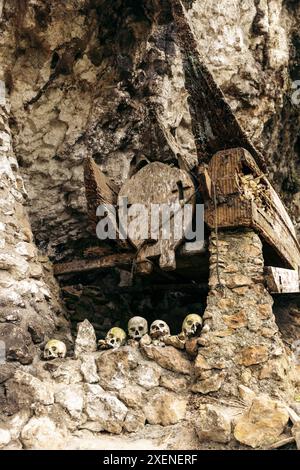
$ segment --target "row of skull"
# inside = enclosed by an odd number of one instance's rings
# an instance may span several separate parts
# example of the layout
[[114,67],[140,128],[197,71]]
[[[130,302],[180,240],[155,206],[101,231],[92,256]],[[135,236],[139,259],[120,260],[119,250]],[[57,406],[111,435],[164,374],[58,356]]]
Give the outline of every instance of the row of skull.
[[[128,337],[132,340],[139,341],[141,338],[149,333],[151,340],[154,342],[163,344],[163,338],[170,336],[170,329],[167,323],[162,320],[156,320],[152,322],[149,330],[147,321],[144,317],[136,316],[129,320],[128,325]],[[125,331],[121,328],[117,327],[113,327],[108,332],[104,340],[99,340],[98,344],[100,348],[111,348],[115,349],[118,348],[126,343],[127,336]],[[197,314],[190,314],[185,317],[182,326],[182,333],[184,337],[189,338],[198,335],[202,326],[202,318]],[[61,341],[53,339],[48,341],[44,350],[44,359],[50,359],[66,356],[66,345]]]
[[[149,333],[150,336],[153,341],[160,342],[165,337],[170,336],[170,329],[167,323],[162,320],[156,320],[151,323],[149,331],[148,328],[148,323],[146,319],[139,316],[135,316],[128,321],[128,335],[131,340],[139,341],[144,336]],[[182,332],[185,337],[191,337],[197,334],[202,325],[202,318],[197,314],[189,314],[184,320],[182,326]],[[113,327],[108,332],[104,341],[107,346],[111,348],[117,348],[125,344],[127,336],[124,330],[118,327]]]

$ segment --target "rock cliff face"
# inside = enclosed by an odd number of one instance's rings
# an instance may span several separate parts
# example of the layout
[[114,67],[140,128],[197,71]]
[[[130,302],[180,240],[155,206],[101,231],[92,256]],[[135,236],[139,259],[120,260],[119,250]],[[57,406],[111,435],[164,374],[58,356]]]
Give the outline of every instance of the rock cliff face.
[[[48,5],[44,1],[6,2],[2,13],[1,58],[3,79],[11,105],[10,123],[16,155],[29,197],[28,206],[35,238],[41,247],[47,247],[54,256],[59,256],[59,246],[86,237],[86,214],[83,188],[82,161],[89,154],[119,185],[127,177],[133,157],[143,155],[151,160],[174,161],[178,154],[192,166],[197,160],[181,54],[177,45],[171,2],[146,1],[139,3],[127,0],[111,3],[104,0],[74,0],[65,5]],[[193,28],[199,51],[247,133],[267,157],[270,175],[291,206],[297,223],[299,194],[297,168],[299,145],[299,107],[290,100],[293,94],[292,81],[298,80],[299,60],[299,41],[298,34],[299,8],[296,2],[284,2],[280,0],[236,2],[229,0],[221,3],[193,1],[185,2],[189,25]]]
[[[51,437],[54,447],[60,447],[75,430],[86,433],[86,447],[92,447],[95,434],[104,430],[112,433],[135,432],[138,440],[153,439],[147,445],[180,448],[180,442],[172,438],[169,445],[167,434],[147,430],[150,426],[173,426],[171,433],[179,427],[182,442],[193,447],[208,440],[222,446],[235,437],[235,443],[254,447],[271,445],[281,434],[289,420],[285,409],[259,394],[263,391],[281,397],[281,393],[290,395],[291,378],[284,380],[291,356],[277,352],[283,347],[272,313],[272,301],[259,280],[253,280],[253,264],[245,267],[256,295],[254,303],[250,292],[233,271],[221,272],[230,293],[227,304],[214,290],[215,266],[211,265],[211,290],[206,317],[212,328],[213,345],[221,344],[217,367],[206,362],[211,356],[208,345],[203,344],[204,357],[194,364],[179,352],[181,362],[188,361],[188,373],[167,368],[138,350],[131,352],[137,357],[131,362],[127,348],[120,354],[128,369],[125,376],[110,377],[117,357],[110,352],[89,354],[76,359],[58,360],[45,369],[39,360],[40,350],[53,333],[72,347],[69,319],[75,324],[87,317],[94,321],[97,333],[101,334],[114,318],[115,301],[90,290],[75,316],[72,302],[78,295],[72,291],[69,312],[60,304],[60,290],[53,276],[51,262],[71,259],[90,242],[83,179],[83,160],[89,155],[119,187],[142,158],[174,164],[178,162],[191,169],[198,163],[199,155],[182,54],[177,39],[172,0],[72,0],[64,2],[0,0],[0,340],[5,342],[7,362],[0,366],[0,402],[5,418],[0,427],[0,446],[44,448]],[[186,0],[182,2],[200,54],[248,136],[265,156],[268,176],[286,203],[296,228],[300,231],[300,95],[297,91],[300,69],[299,2],[291,0],[200,1]],[[286,306],[278,302],[278,323],[283,332],[285,341],[291,344],[299,335],[299,307],[294,303]],[[238,401],[241,419],[238,424],[233,409],[222,409],[222,392]],[[240,348],[231,382],[224,381],[232,360],[232,336]],[[258,277],[263,266],[260,243],[255,234],[250,234],[249,245],[258,251]],[[256,417],[269,412],[276,422],[275,431],[268,421],[255,426]],[[202,394],[219,392],[220,403],[202,401]],[[245,243],[224,234],[223,249],[229,243]],[[113,273],[100,281],[107,285],[116,281]],[[172,408],[174,394],[179,388],[178,407]],[[98,311],[108,322],[97,325]],[[188,299],[184,305],[199,305],[195,299]],[[190,422],[194,424],[192,434],[184,426]],[[264,437],[261,433],[262,427],[271,431]],[[91,319],[86,310],[97,312]],[[60,428],[65,415],[67,425]],[[232,258],[238,267],[241,260]],[[211,257],[215,254],[211,240]],[[226,361],[221,368],[219,359]],[[69,446],[81,444],[70,441]]]

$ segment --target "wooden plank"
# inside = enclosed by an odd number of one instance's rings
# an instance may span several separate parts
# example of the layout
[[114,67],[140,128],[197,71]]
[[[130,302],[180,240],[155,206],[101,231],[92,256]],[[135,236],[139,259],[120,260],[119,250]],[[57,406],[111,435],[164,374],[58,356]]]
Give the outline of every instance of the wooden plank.
[[212,182],[209,174],[207,168],[201,165],[200,165],[198,169],[198,176],[199,190],[202,196],[204,201],[212,198]]
[[88,216],[92,229],[96,236],[96,225],[99,220],[96,215],[96,210],[99,205],[105,204],[116,205],[118,191],[116,187],[103,173],[91,157],[87,157],[84,161],[84,175],[85,191],[86,195]]
[[266,285],[268,289],[271,293],[299,293],[299,278],[298,271],[280,268],[267,266],[264,273]]
[[54,264],[53,268],[54,270],[54,275],[59,276],[59,275],[75,273],[80,273],[98,269],[101,269],[113,267],[119,267],[130,266],[134,258],[134,253],[117,253],[119,254],[108,255],[98,259],[89,259],[75,260],[70,262]]

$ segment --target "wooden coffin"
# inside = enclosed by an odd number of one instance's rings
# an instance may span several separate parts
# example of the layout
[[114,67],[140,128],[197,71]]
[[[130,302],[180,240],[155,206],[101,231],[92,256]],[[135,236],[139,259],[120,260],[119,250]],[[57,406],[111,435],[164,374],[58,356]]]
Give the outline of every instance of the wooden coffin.
[[254,229],[259,233],[266,245],[276,252],[281,262],[279,267],[297,269],[300,265],[300,249],[293,224],[282,202],[264,174],[259,168],[248,151],[241,148],[234,148],[216,153],[208,165],[207,171],[211,181],[211,197],[205,201],[205,221],[211,229],[218,228],[250,227]]

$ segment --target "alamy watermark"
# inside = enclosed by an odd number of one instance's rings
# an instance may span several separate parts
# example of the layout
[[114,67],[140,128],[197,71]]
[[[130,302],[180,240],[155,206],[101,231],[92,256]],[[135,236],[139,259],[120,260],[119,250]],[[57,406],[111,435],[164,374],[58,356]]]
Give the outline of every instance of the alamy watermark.
[[114,205],[104,204],[97,207],[96,216],[100,218],[96,228],[97,237],[102,240],[111,239],[115,239],[154,240],[180,240],[184,238],[189,241],[193,240],[201,242],[204,238],[204,204],[183,204],[178,201],[177,202],[156,204],[135,204],[129,205],[126,196],[120,199],[117,209]]

